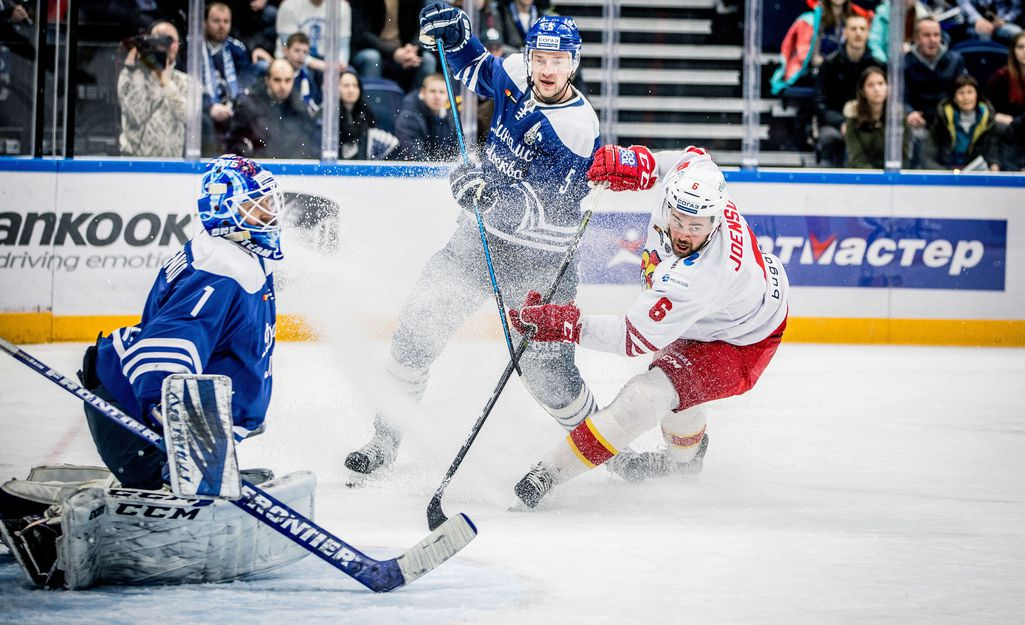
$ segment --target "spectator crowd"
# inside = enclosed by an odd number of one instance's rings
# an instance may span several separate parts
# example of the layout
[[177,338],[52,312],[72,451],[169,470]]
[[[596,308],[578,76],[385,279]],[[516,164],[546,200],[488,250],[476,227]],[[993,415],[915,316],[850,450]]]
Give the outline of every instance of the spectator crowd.
[[[203,157],[228,152],[256,158],[317,159],[322,154],[324,86],[328,66],[327,0],[211,0],[204,5],[201,68]],[[338,148],[339,159],[453,160],[458,154],[456,135],[457,114],[452,113],[436,53],[419,46],[419,15],[425,0],[341,0],[338,4],[337,32]],[[182,13],[171,11],[161,14],[159,2],[145,17],[141,34],[126,41],[116,86],[121,120],[119,143],[122,156],[181,157],[184,152],[189,80],[185,67]],[[498,57],[521,50],[526,32],[540,16],[550,12],[549,3],[520,0],[505,3],[475,0],[478,19],[475,31],[491,52]],[[479,121],[486,130],[490,116]]]
[[[323,154],[325,84],[337,85],[337,138],[339,159],[451,160],[459,153],[455,136],[458,112],[451,112],[437,55],[418,44],[418,15],[426,0],[209,0],[205,3],[199,67],[186,75],[186,12],[173,0],[110,0],[109,19],[130,18],[138,34],[124,41],[115,72],[119,120],[117,146],[123,156],[178,158],[184,154],[190,80],[196,80],[201,97],[201,152],[208,157],[229,151],[256,158],[317,159]],[[1025,171],[1025,17],[1020,0],[916,0],[906,5],[906,21],[901,25],[903,84],[899,99],[904,128],[903,167],[954,170],[973,169]],[[786,136],[796,149],[813,151],[819,167],[882,168],[889,93],[887,63],[894,62],[889,48],[890,0],[785,0],[805,7],[780,42],[780,64],[770,81],[772,93],[797,106],[796,131]],[[456,0],[475,3],[474,31],[491,54],[501,57],[521,50],[527,30],[540,16],[553,12],[549,0]],[[472,96],[462,105],[477,107],[479,143],[486,134],[492,112],[492,102]],[[20,4],[0,0],[0,18],[16,27],[28,18]],[[327,8],[337,1],[336,31],[327,38]],[[329,39],[334,39],[337,61],[327,64]],[[579,71],[574,86],[587,94]],[[325,80],[328,68],[338,72],[337,80]],[[120,15],[110,7],[132,6]]]
[[[1021,0],[958,0],[954,3],[917,1],[907,5],[907,19],[903,27],[903,167],[908,168],[959,170],[1025,171],[1025,38]],[[884,159],[889,54],[890,2],[885,0],[875,6],[868,0],[862,6],[847,0],[808,0],[809,10],[798,16],[780,43],[781,59],[770,82],[772,93],[797,105],[797,137],[807,137],[821,167],[882,168]],[[972,62],[982,56],[1000,59],[1000,64]]]

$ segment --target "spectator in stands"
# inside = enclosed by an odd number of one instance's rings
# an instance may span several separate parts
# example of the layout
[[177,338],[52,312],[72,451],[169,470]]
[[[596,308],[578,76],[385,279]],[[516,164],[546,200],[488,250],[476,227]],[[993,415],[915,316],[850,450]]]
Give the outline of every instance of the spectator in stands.
[[340,111],[339,134],[339,156],[345,160],[367,160],[368,131],[376,125],[376,118],[371,108],[363,96],[362,83],[357,74],[349,69],[341,74],[339,81],[339,107]]
[[[485,33],[490,29],[495,29],[495,33],[499,32],[498,27],[498,12],[497,3],[491,0],[473,0],[476,10],[476,24],[472,27],[472,32],[481,34]],[[463,0],[452,0],[450,3],[454,6],[465,9]],[[485,40],[481,37],[482,42]]]
[[1004,127],[1009,126],[1015,118],[1025,113],[1025,32],[1016,35],[1011,41],[1007,64],[995,72],[988,82],[986,90],[986,95],[996,111],[995,119],[999,126]]
[[[278,36],[279,56],[284,55],[284,48],[290,36],[298,31],[304,33],[309,40],[310,54],[308,65],[313,70],[324,72],[325,63],[326,5],[325,0],[282,0],[277,15],[276,27]],[[338,0],[338,61],[340,69],[344,69],[350,64],[350,52],[352,40],[352,13],[349,2]]]
[[266,70],[266,66],[273,60],[276,43],[276,32],[275,28],[277,11],[277,1],[272,4],[266,0],[224,0],[231,10],[232,18],[232,35],[244,43],[251,53],[251,60],[253,64],[262,67],[261,73]]
[[1025,172],[1025,113],[1015,118],[1003,134],[1001,142],[1001,167],[1006,171]]
[[[889,24],[891,5],[889,0],[884,0],[876,7],[870,27],[868,42],[869,53],[881,63],[887,63],[889,56]],[[900,54],[904,55],[909,52],[913,41],[915,24],[918,19],[926,17],[930,14],[929,8],[919,0],[915,0],[910,6],[906,6],[903,33],[903,48]]]
[[435,73],[437,65],[436,57],[419,46],[419,14],[423,6],[423,0],[351,0],[354,37],[352,63],[363,78],[388,78],[395,81],[407,92],[419,85],[427,75]]
[[262,85],[257,83],[239,99],[226,142],[227,151],[244,156],[256,158],[277,158],[310,159],[319,158],[320,144],[314,121],[294,89],[294,70],[286,59],[276,59],[270,65]]
[[905,57],[904,77],[905,81],[904,99],[907,123],[912,128],[911,167],[918,167],[921,163],[921,150],[929,134],[929,129],[935,121],[938,104],[952,91],[955,79],[966,71],[964,60],[957,52],[949,50],[942,41],[940,24],[930,17],[918,20],[915,27],[915,41],[910,52]]
[[188,76],[175,68],[180,41],[177,29],[168,22],[156,22],[151,27],[148,36],[134,38],[132,47],[126,55],[124,67],[118,75],[117,92],[121,115],[120,153],[124,156],[165,157],[179,158],[183,156],[186,118],[186,97],[188,89]]
[[794,85],[810,86],[814,69],[821,65],[825,57],[840,47],[843,28],[847,16],[854,12],[850,0],[819,0],[814,6],[813,10],[799,15],[786,34],[781,45],[781,64],[770,80],[772,95],[778,95],[788,88]]
[[223,152],[222,145],[223,139],[231,124],[234,102],[250,81],[251,58],[243,43],[229,36],[232,19],[230,8],[220,1],[207,5],[204,25],[205,51],[203,58],[203,155],[216,155]]
[[454,159],[458,152],[458,141],[456,136],[455,117],[449,109],[444,78],[441,74],[433,74],[424,79],[419,91],[408,95],[405,99],[396,124],[396,135],[400,142],[399,157],[404,160],[431,161],[446,161]]
[[303,102],[311,116],[316,117],[319,113],[322,102],[323,73],[312,68],[308,65],[310,47],[308,37],[302,32],[296,32],[289,36],[286,42],[284,58],[291,64],[295,73],[294,88]]
[[544,12],[539,11],[533,0],[516,0],[506,1],[500,0],[497,4],[496,26],[502,39],[506,55],[521,52],[524,46],[527,32]]
[[[884,169],[885,149],[885,131],[887,98],[889,90],[885,70],[879,66],[868,66],[861,75],[857,87],[857,98],[845,106],[846,126],[845,133],[846,155],[845,167],[867,169]],[[903,158],[907,158],[910,134],[909,129],[905,126]]]
[[846,18],[844,30],[844,45],[828,57],[820,67],[816,78],[815,99],[818,134],[817,149],[820,165],[828,167],[842,167],[844,162],[845,117],[843,112],[846,103],[856,97],[858,81],[865,69],[879,64],[867,51],[868,21],[860,15],[852,14]]
[[349,69],[341,75],[339,81],[339,156],[344,160],[367,160],[387,158],[397,147],[399,142],[395,136],[378,128],[375,114],[363,95],[361,82],[357,74]]
[[977,81],[967,73],[956,78],[949,97],[940,103],[924,156],[926,167],[932,169],[962,169],[978,157],[984,158],[988,168],[995,171],[999,170],[999,140],[996,130],[992,106],[981,100]]
[[1017,22],[1022,16],[1022,9],[1021,0],[957,0],[957,4],[960,8],[966,23],[965,33],[969,39],[994,40],[1009,42],[1016,35],[1022,32],[1022,28]]

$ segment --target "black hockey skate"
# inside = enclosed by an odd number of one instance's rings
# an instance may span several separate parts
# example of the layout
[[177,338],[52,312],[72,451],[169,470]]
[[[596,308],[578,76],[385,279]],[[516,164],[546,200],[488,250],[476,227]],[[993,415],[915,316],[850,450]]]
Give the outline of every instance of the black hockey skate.
[[389,466],[394,462],[401,437],[398,431],[388,425],[378,416],[374,421],[375,431],[371,440],[361,448],[350,453],[345,460],[345,467],[357,474],[369,475],[382,468]]
[[516,495],[528,508],[532,508],[536,507],[542,498],[551,490],[554,485],[554,479],[550,472],[539,462],[518,482],[514,488]]
[[640,453],[629,450],[622,451],[607,462],[609,470],[629,482],[638,482],[652,478],[658,478],[676,475],[694,478],[703,470],[703,460],[707,451],[708,443],[708,435],[704,434],[695,456],[691,461],[684,463],[675,462],[668,451],[644,452]]
[[0,534],[30,581],[38,586],[57,588],[63,585],[65,573],[57,568],[57,541],[61,535],[60,518],[50,519],[43,516],[28,516],[16,519],[0,519]]

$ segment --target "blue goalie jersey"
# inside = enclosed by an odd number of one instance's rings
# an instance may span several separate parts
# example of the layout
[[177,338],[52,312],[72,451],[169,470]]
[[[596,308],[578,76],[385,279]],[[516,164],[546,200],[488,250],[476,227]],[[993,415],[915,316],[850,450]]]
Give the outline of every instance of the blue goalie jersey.
[[[204,230],[184,246],[161,270],[148,296],[140,325],[117,330],[100,341],[97,357],[97,374],[103,384],[122,405],[127,413],[139,420],[152,405],[160,405],[162,380],[172,373],[219,374],[231,377],[233,386],[232,409],[236,438],[241,439],[261,428],[270,399],[272,386],[271,361],[275,339],[276,310],[273,280],[262,259],[227,240],[209,235]],[[143,422],[153,422],[147,415]]]
[[481,96],[495,100],[494,115],[485,147],[482,168],[489,183],[507,187],[493,209],[483,217],[488,234],[528,247],[559,252],[566,250],[575,233],[580,219],[580,201],[588,194],[587,173],[599,144],[598,120],[590,104],[576,90],[572,99],[559,104],[549,105],[536,101],[528,88],[523,54],[514,54],[502,60],[490,55],[476,37],[471,37],[469,43],[450,57],[453,73],[470,89]]

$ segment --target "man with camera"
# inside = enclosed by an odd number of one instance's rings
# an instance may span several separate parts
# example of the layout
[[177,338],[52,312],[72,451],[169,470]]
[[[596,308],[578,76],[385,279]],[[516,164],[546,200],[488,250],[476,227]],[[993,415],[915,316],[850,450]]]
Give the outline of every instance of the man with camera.
[[186,97],[188,89],[188,75],[174,68],[179,48],[179,33],[170,22],[155,22],[147,34],[129,40],[124,44],[129,48],[124,66],[118,77],[117,90],[121,114],[122,131],[119,140],[121,154],[125,156],[168,157],[179,158],[183,155],[186,119]]

